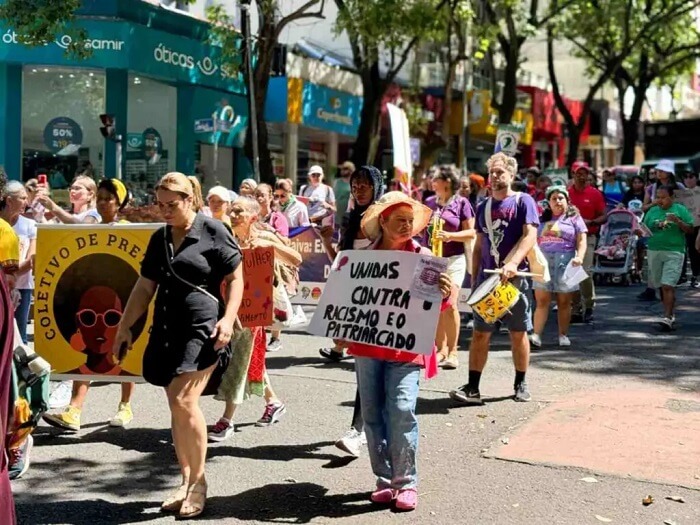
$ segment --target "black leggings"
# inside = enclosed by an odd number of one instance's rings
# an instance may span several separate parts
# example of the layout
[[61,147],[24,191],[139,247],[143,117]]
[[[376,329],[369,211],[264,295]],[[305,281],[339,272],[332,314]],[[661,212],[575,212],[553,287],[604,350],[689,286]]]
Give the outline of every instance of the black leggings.
[[[692,276],[696,277],[700,277],[700,254],[695,248],[695,240],[700,230],[700,227],[695,227],[692,233],[686,234],[687,254],[686,258],[690,261]],[[686,267],[685,261],[683,268],[685,271]]]
[[363,432],[364,422],[362,414],[360,397],[359,388],[356,391],[353,415],[351,424],[351,428],[352,428],[359,432]]

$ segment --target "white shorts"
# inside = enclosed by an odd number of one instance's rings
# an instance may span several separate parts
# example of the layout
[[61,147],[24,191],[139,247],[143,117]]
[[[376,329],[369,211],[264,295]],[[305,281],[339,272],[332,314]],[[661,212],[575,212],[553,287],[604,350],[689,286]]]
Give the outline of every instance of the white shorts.
[[446,272],[450,277],[454,286],[461,288],[467,272],[467,260],[465,254],[462,254],[454,256],[448,257],[448,264]]

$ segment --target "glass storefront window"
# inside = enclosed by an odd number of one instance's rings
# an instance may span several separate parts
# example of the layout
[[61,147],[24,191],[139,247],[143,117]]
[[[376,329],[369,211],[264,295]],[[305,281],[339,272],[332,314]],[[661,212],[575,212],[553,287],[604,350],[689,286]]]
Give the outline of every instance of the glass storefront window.
[[125,143],[126,168],[124,177],[129,183],[137,198],[144,198],[153,189],[159,178],[170,171],[175,171],[177,130],[177,91],[176,87],[137,75],[129,75],[127,126],[128,131]]
[[105,111],[105,77],[102,71],[73,68],[24,66],[22,114],[23,181],[41,174],[46,174],[53,189],[66,189],[74,176],[78,173],[86,171],[96,179],[101,178],[104,140],[99,131],[100,124],[99,115]]

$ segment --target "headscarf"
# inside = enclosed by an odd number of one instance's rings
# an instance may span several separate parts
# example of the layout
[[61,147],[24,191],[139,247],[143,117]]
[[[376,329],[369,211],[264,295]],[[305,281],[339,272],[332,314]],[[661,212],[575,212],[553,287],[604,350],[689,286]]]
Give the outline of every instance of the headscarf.
[[384,183],[382,174],[375,166],[362,166],[353,173],[350,178],[350,183],[351,187],[354,180],[360,177],[368,178],[373,188],[373,199],[365,206],[360,206],[356,204],[352,210],[347,215],[347,225],[343,233],[340,243],[341,250],[353,249],[354,242],[360,231],[362,216],[367,209],[384,194]]

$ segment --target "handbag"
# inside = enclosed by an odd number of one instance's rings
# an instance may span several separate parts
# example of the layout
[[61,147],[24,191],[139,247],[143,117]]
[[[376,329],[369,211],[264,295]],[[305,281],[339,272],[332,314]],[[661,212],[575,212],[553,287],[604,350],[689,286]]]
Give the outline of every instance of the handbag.
[[[548,283],[551,279],[548,263],[544,255],[536,242],[526,256],[531,272],[539,275],[532,277],[534,280],[541,283]],[[493,224],[491,214],[492,197],[489,197],[485,205],[485,221],[490,242],[491,255],[493,256],[497,266],[500,266],[500,254],[494,240]],[[505,259],[504,264],[510,261],[517,249],[518,245],[516,244]],[[519,205],[522,194],[521,192],[516,192],[516,206]]]
[[[210,378],[202,394],[206,396],[212,395],[216,395],[223,376],[231,361],[232,349],[230,341],[229,344],[218,351],[219,357],[217,365]],[[164,235],[164,240],[166,251],[166,258],[169,269],[173,276],[183,283],[205,295],[214,301],[218,307],[220,302],[215,296],[203,288],[188,281],[179,275],[174,269],[171,262],[170,255],[171,246],[168,245],[167,236]],[[234,333],[243,329],[240,319],[236,316],[233,326]]]

